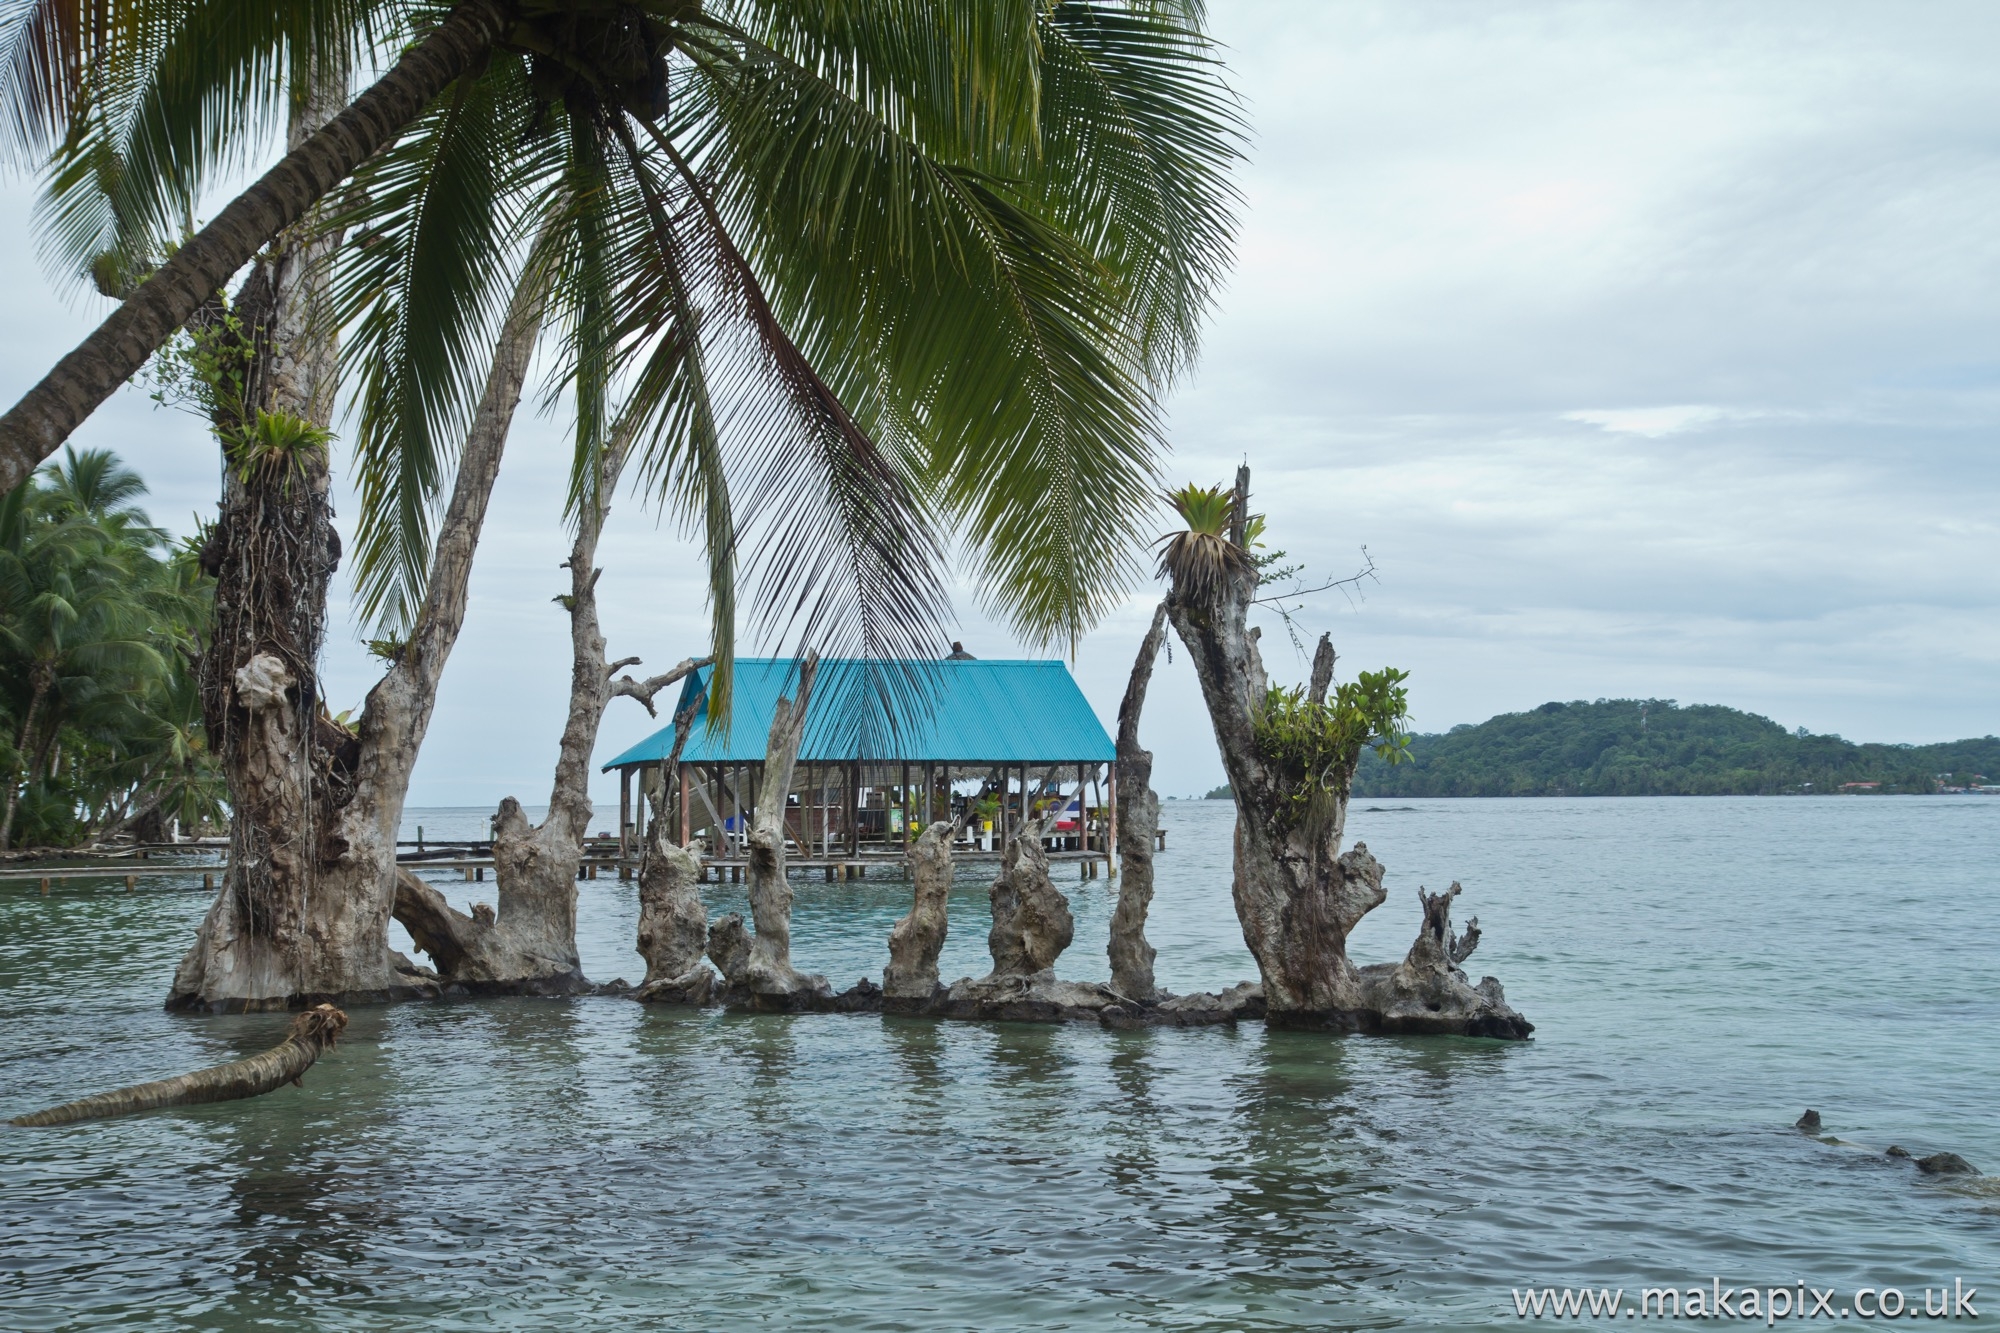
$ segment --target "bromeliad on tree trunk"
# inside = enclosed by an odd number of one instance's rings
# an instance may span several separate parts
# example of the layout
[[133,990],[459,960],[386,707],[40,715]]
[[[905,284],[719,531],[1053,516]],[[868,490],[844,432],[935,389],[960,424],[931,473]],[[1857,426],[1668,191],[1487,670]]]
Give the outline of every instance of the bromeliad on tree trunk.
[[[1248,511],[1249,472],[1241,468],[1234,490],[1190,488],[1169,495],[1188,526],[1164,541],[1160,572],[1172,581],[1166,611],[1194,663],[1238,809],[1233,892],[1246,943],[1260,966],[1269,1022],[1363,1030],[1403,1030],[1404,1005],[1385,1014],[1387,977],[1357,969],[1347,956],[1346,939],[1363,915],[1383,901],[1382,868],[1362,843],[1341,851],[1351,778],[1364,748],[1393,759],[1403,745],[1406,698],[1401,671],[1362,673],[1355,682],[1334,686],[1331,641],[1322,639],[1309,690],[1272,686],[1259,652],[1259,631],[1246,623],[1257,598],[1258,568],[1247,547],[1259,523]],[[1530,1027],[1503,1003],[1498,984],[1452,987],[1413,949],[1402,988],[1441,1000],[1435,1025],[1421,1029],[1525,1037]]]

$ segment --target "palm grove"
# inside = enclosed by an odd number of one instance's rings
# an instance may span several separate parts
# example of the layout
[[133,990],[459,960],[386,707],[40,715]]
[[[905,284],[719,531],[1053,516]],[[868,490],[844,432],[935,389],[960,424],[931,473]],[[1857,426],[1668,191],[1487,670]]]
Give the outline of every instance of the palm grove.
[[[0,420],[0,482],[15,494],[97,405],[157,356],[212,426],[225,464],[219,512],[196,553],[171,565],[184,597],[201,640],[197,662],[150,641],[167,692],[178,679],[229,792],[231,866],[172,987],[172,1005],[235,1008],[423,993],[436,982],[387,947],[390,916],[401,916],[448,976],[500,986],[559,985],[574,974],[574,870],[589,809],[584,780],[601,715],[615,697],[651,701],[687,667],[635,678],[609,659],[595,604],[596,544],[621,485],[674,517],[705,549],[719,708],[739,621],[766,640],[878,655],[931,655],[943,637],[949,567],[970,570],[990,608],[1033,643],[1072,643],[1128,589],[1156,475],[1159,394],[1192,360],[1199,325],[1227,258],[1237,120],[1194,0],[581,2],[336,0],[27,0],[10,16],[4,89],[11,160],[42,173],[44,242],[63,268],[120,300],[112,315]],[[573,427],[567,578],[574,671],[546,821],[531,827],[511,800],[496,821],[499,919],[453,914],[393,864],[404,793],[465,608],[467,579],[513,415],[537,353]],[[329,716],[316,685],[330,577],[347,560],[385,672],[353,720]],[[280,161],[202,227],[191,223],[204,190],[283,129]],[[346,436],[362,505],[343,543],[328,500],[335,422]]]

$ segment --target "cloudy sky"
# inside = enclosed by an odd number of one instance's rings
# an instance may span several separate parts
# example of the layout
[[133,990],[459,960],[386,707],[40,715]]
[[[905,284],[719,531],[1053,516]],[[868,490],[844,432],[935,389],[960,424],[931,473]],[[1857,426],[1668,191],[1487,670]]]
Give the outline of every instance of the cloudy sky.
[[[1533,4],[1230,0],[1210,7],[1253,126],[1238,269],[1215,317],[1201,368],[1171,402],[1172,477],[1221,482],[1246,458],[1274,539],[1318,572],[1349,573],[1367,547],[1380,573],[1362,599],[1316,598],[1301,624],[1332,631],[1346,668],[1408,667],[1418,727],[1431,731],[1556,699],[1645,696],[1730,704],[1857,740],[1928,741],[2000,731],[2000,460],[2000,82],[2000,9],[1980,4]],[[451,665],[412,795],[414,805],[544,800],[567,686],[561,498],[561,421],[543,418],[517,426],[475,577],[470,622]],[[660,666],[699,649],[703,613],[691,549],[631,502],[614,517],[602,590],[612,651]],[[0,189],[0,394],[18,396],[103,310],[57,293],[33,257],[30,183]],[[80,431],[77,442],[118,448],[152,483],[156,518],[183,529],[215,503],[217,454],[196,421],[160,412],[130,389]],[[1158,678],[1146,728],[1163,793],[1197,793],[1222,777],[1191,673],[1179,658]],[[1077,675],[1108,721],[1157,590],[1143,588],[1082,646]],[[359,701],[373,678],[348,621],[328,651],[328,690],[338,706]],[[1023,654],[961,594],[962,637],[980,657]],[[620,700],[605,725],[605,756],[653,728],[636,705]],[[1304,674],[1274,626],[1273,675]]]

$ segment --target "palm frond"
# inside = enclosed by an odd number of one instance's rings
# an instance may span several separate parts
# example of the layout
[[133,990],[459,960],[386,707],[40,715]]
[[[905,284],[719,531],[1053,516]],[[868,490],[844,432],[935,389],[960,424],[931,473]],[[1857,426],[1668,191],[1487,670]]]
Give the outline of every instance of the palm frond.
[[870,658],[930,658],[941,648],[949,618],[941,547],[909,478],[860,425],[780,321],[756,274],[737,246],[716,206],[713,189],[662,135],[659,144],[687,193],[692,264],[711,290],[718,334],[736,333],[735,380],[744,388],[739,436],[752,454],[736,511],[749,540],[742,549],[746,568],[764,590],[764,631],[823,652],[852,652]]
[[389,0],[289,0],[267,5],[201,4],[180,0],[114,0],[111,22],[92,16],[86,29],[106,28],[61,111],[62,134],[51,155],[36,225],[43,262],[60,283],[113,271],[134,285],[187,231],[204,187],[218,176],[250,167],[285,121],[293,98],[305,95],[310,78],[345,80],[345,71],[363,60],[388,29]]
[[356,385],[355,472],[362,500],[355,555],[357,609],[382,632],[407,629],[423,599],[437,506],[483,383],[494,335],[523,258],[517,236],[522,213],[520,144],[532,106],[520,79],[497,76],[461,81],[389,151],[356,177],[346,208],[330,216],[330,225],[353,229],[334,280],[337,321],[353,329],[342,353]]
[[989,0],[971,5],[952,0],[871,0],[857,4],[798,4],[790,0],[737,0],[705,7],[700,23],[728,39],[749,41],[842,87],[867,113],[931,155],[1004,175],[1032,171],[1040,134],[1040,61],[1036,30],[1042,0]]
[[1123,282],[1147,375],[1163,384],[1192,365],[1201,326],[1232,258],[1233,210],[1240,198],[1228,174],[1240,159],[1245,127],[1213,46],[1197,26],[1101,0],[1064,0],[1048,8],[1040,25],[1043,71],[1044,172],[1036,182],[1053,220],[1104,261]]
[[895,402],[907,415],[881,424],[912,430],[926,483],[965,528],[987,605],[1033,642],[1070,642],[1117,601],[1138,576],[1129,536],[1152,502],[1158,416],[1141,372],[1142,358],[1117,276],[1008,183],[925,154],[831,81],[761,48],[739,45],[703,64],[680,103],[708,132],[692,139],[702,167],[728,186],[721,212],[770,289],[778,318],[844,400],[858,407]]

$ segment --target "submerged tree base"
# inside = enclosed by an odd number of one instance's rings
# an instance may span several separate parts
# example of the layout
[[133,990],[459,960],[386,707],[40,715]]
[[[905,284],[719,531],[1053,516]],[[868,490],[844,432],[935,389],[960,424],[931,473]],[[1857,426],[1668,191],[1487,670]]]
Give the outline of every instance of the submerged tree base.
[[965,1021],[1097,1024],[1109,1028],[1215,1026],[1258,1020],[1280,1028],[1375,1035],[1452,1035],[1524,1040],[1535,1027],[1505,1004],[1492,978],[1466,990],[1478,998],[1475,1003],[1440,1004],[1435,1011],[1422,1001],[1416,1013],[1387,984],[1377,984],[1398,968],[1387,964],[1361,970],[1372,996],[1381,994],[1382,1007],[1322,1013],[1268,1013],[1261,985],[1245,981],[1221,993],[1162,994],[1156,1001],[1144,1002],[1119,994],[1108,985],[1060,980],[1051,971],[1027,976],[963,979],[924,998],[886,995],[874,981],[865,978],[848,990],[771,997],[717,981],[708,988],[654,986],[635,991],[607,988],[607,993],[628,994],[642,1002],[754,1012],[865,1013]]
[[261,995],[227,995],[205,998],[198,993],[178,991],[170,995],[163,1007],[170,1012],[220,1015],[269,1012],[299,1012],[330,1004],[344,1009],[438,999],[443,992],[436,974],[398,954],[392,954],[394,967],[391,984],[354,990]]

